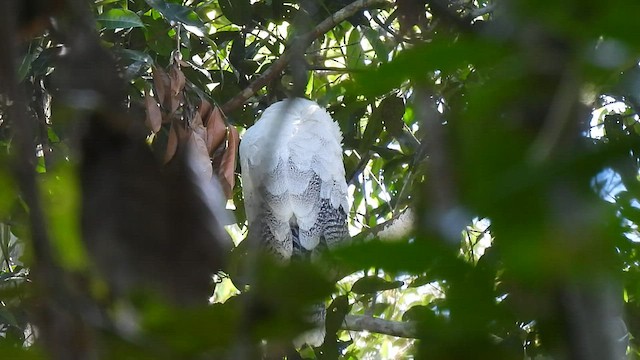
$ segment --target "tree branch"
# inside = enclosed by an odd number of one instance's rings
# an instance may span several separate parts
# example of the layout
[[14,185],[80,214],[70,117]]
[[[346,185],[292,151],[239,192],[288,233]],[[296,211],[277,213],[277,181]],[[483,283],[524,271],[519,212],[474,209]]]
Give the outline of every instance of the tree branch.
[[341,329],[355,331],[366,331],[398,337],[409,338],[418,338],[417,324],[411,321],[405,322],[392,321],[363,315],[346,315]]
[[304,53],[305,49],[310,45],[312,41],[329,31],[334,27],[359,11],[363,9],[378,5],[390,5],[390,0],[357,0],[337,12],[317,25],[314,29],[307,33],[296,37],[279,58],[261,75],[243,90],[223,105],[221,109],[223,113],[227,114],[239,108],[248,99],[277,76],[284,69],[291,59],[292,55]]
[[15,145],[15,151],[12,157],[12,165],[15,178],[21,193],[29,209],[30,235],[36,262],[34,266],[35,272],[42,277],[44,286],[53,287],[52,281],[56,279],[54,273],[54,261],[45,223],[45,218],[41,205],[40,195],[36,181],[35,165],[36,161],[34,139],[36,135],[36,123],[28,110],[27,99],[23,87],[19,86],[14,60],[18,58],[16,39],[16,33],[17,25],[15,21],[19,8],[16,2],[6,2],[0,11],[0,34],[4,37],[3,46],[4,50],[0,60],[0,93],[13,103],[7,107],[6,121],[10,124]]
[[370,228],[365,228],[353,238],[359,241],[368,241],[377,238],[383,241],[389,241],[401,239],[410,235],[415,227],[415,214],[411,208],[406,208],[391,217],[391,218]]

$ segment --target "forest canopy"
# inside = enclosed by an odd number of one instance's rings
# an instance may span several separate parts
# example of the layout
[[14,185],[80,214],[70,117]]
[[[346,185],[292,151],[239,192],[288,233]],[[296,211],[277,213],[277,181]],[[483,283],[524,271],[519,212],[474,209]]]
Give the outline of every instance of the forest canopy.
[[[334,359],[636,359],[640,354],[640,262],[638,255],[640,212],[640,44],[635,21],[640,11],[638,0],[587,1],[365,0],[5,0],[0,5],[0,207],[0,356],[4,358]],[[327,110],[340,127],[349,197],[349,245],[324,254],[316,261],[282,263],[257,253],[246,243],[247,225],[237,153],[241,138],[270,104],[293,96],[311,99]],[[305,315],[311,305],[326,304],[326,334],[321,347],[293,346],[293,338],[314,326]]]

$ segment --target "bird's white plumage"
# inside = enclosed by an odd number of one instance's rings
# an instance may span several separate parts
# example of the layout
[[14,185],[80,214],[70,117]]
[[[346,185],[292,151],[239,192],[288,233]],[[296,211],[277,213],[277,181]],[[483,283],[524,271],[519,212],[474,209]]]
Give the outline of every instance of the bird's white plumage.
[[304,250],[313,251],[323,238],[329,248],[346,236],[346,215],[348,211],[347,190],[342,153],[342,135],[339,127],[325,110],[313,101],[296,98],[276,103],[267,108],[257,122],[245,132],[240,147],[240,156],[246,212],[250,230],[256,236],[260,236],[270,250],[286,259],[290,258],[297,240]]

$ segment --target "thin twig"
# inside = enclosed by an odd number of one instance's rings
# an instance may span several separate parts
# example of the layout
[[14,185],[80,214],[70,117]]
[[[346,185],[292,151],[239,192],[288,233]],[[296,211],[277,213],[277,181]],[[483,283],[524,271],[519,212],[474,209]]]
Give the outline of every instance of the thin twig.
[[312,41],[329,31],[334,27],[359,11],[365,8],[382,5],[392,5],[388,0],[358,0],[345,7],[323,21],[319,24],[311,31],[296,38],[287,48],[283,53],[266,71],[243,90],[223,105],[221,109],[223,113],[228,114],[242,106],[243,103],[282,72],[291,59],[292,55],[303,53],[306,48],[310,45]]
[[307,69],[315,71],[333,72],[338,73],[355,73],[362,72],[365,70],[363,69],[357,69],[345,68],[335,67],[321,66],[309,65],[308,64]]

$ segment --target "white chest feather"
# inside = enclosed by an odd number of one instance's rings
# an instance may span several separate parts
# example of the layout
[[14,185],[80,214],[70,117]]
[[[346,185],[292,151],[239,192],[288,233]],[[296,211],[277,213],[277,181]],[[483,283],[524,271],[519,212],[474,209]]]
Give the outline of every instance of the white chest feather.
[[240,145],[240,156],[245,204],[250,230],[256,236],[262,236],[268,248],[287,259],[291,256],[296,244],[309,251],[314,250],[323,239],[329,247],[346,236],[346,216],[348,212],[347,189],[341,146],[342,136],[339,128],[326,111],[314,102],[304,99],[296,98],[275,103],[264,111],[263,115],[245,134]]

